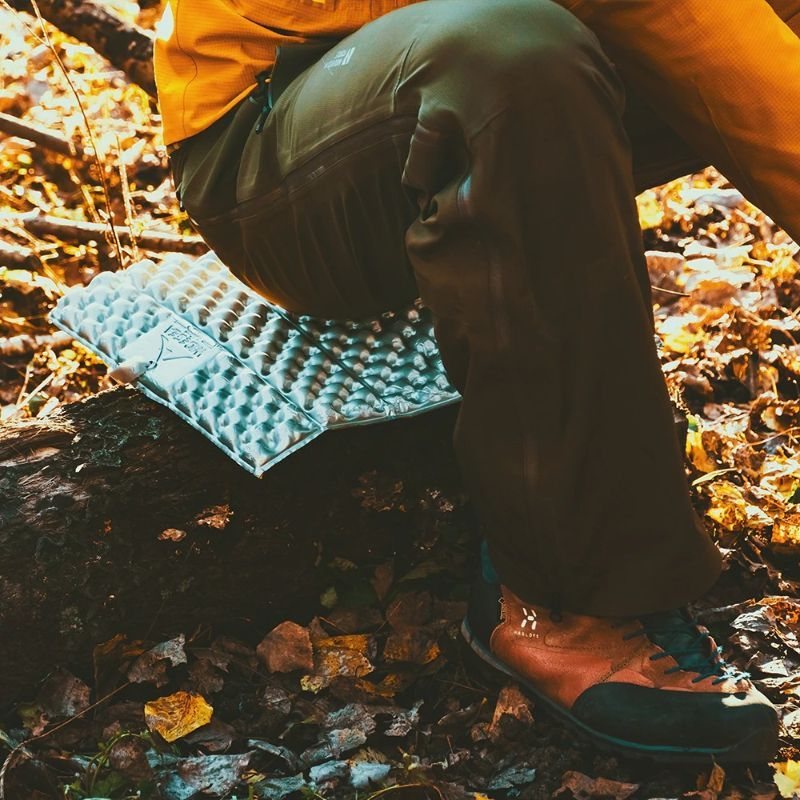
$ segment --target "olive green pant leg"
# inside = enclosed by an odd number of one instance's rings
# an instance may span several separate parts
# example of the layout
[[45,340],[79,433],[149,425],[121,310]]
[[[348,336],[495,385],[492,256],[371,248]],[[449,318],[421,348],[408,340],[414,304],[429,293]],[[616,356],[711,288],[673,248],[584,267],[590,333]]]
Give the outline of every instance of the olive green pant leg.
[[[434,313],[444,365],[464,396],[454,437],[457,455],[501,577],[520,597],[594,615],[635,614],[675,607],[703,593],[719,574],[719,554],[692,508],[671,409],[654,346],[649,285],[635,205],[630,143],[623,122],[624,91],[617,75],[588,28],[549,0],[486,0],[464,4],[446,0],[429,0],[384,16],[349,37],[290,86],[272,111],[262,135],[243,134],[253,111],[242,105],[225,127],[184,158],[183,202],[237,276],[292,310],[331,316],[371,315],[406,302],[418,291]],[[230,212],[203,214],[224,177],[214,175],[214,162],[226,163],[236,161],[235,207]]]

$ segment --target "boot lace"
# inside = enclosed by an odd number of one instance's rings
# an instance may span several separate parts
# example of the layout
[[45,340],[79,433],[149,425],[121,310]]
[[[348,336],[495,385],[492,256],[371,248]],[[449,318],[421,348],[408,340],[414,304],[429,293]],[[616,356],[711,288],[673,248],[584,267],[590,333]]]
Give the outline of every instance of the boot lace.
[[639,618],[640,628],[623,635],[626,640],[645,635],[654,643],[661,648],[662,652],[651,655],[649,660],[656,661],[672,656],[678,664],[665,670],[665,675],[681,671],[694,672],[698,675],[692,679],[692,683],[698,683],[710,677],[714,686],[729,680],[736,682],[748,679],[750,675],[724,660],[721,647],[715,645],[713,638],[708,630],[698,625],[687,615],[681,612],[658,613]]

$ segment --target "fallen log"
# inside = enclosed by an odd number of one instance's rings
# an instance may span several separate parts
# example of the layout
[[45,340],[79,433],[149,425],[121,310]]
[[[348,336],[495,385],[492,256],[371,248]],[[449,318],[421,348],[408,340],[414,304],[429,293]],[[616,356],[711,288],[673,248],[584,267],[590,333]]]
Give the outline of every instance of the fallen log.
[[[157,96],[152,64],[153,36],[148,30],[127,23],[98,3],[91,0],[37,0],[37,5],[44,18],[65,33],[87,44],[142,88],[152,97]],[[16,10],[35,14],[30,0],[7,0],[8,4]]]
[[473,523],[464,503],[450,444],[455,409],[449,408],[404,421],[327,433],[267,473],[261,480],[251,477],[172,413],[130,389],[116,389],[68,406],[51,418],[0,425],[0,708],[32,693],[35,682],[59,663],[88,678],[93,646],[118,634],[157,640],[204,626],[255,641],[281,619],[307,617],[319,610],[318,597],[327,586],[319,565],[338,555],[362,563],[367,553],[378,562],[411,546],[415,537],[449,523],[469,532]]
[[[28,232],[40,237],[45,236],[53,236],[71,243],[87,243],[93,241],[104,241],[110,230],[108,225],[86,221],[71,220],[44,215],[37,211],[0,216],[0,224],[9,227],[24,227]],[[200,236],[184,236],[168,232],[144,231],[135,235],[135,241],[141,249],[157,252],[176,252],[194,255],[200,255],[208,251],[208,246]],[[132,234],[129,226],[114,226],[118,236],[123,245],[132,242]]]

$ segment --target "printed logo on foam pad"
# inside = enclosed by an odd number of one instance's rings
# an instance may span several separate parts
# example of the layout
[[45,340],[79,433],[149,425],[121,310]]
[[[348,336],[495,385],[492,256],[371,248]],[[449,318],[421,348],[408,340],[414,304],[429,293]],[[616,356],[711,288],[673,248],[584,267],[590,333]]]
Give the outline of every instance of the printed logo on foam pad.
[[326,430],[414,415],[457,401],[460,397],[447,379],[433,335],[430,313],[420,305],[369,320],[335,321],[293,315],[268,302],[245,286],[211,253],[199,258],[171,254],[161,264],[144,260],[120,272],[99,274],[88,286],[71,289],[52,311],[49,319],[108,363],[116,380],[131,383],[148,396],[165,405],[214,442],[239,464],[258,475]]

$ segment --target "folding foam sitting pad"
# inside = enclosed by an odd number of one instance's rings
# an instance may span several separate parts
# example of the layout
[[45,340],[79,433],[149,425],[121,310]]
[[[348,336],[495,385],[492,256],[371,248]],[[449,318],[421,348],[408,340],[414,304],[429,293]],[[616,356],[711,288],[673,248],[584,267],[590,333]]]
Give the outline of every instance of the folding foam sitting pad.
[[293,315],[260,297],[235,278],[212,252],[199,258],[171,254],[160,265],[146,259],[120,272],[99,274],[87,286],[70,289],[51,312],[50,320],[104,360],[117,380],[135,385],[144,394],[169,408],[215,443],[240,465],[259,476],[270,467],[326,430],[415,415],[460,399],[446,377],[433,333],[430,313],[419,303],[400,313],[387,313],[373,320],[336,321]]

